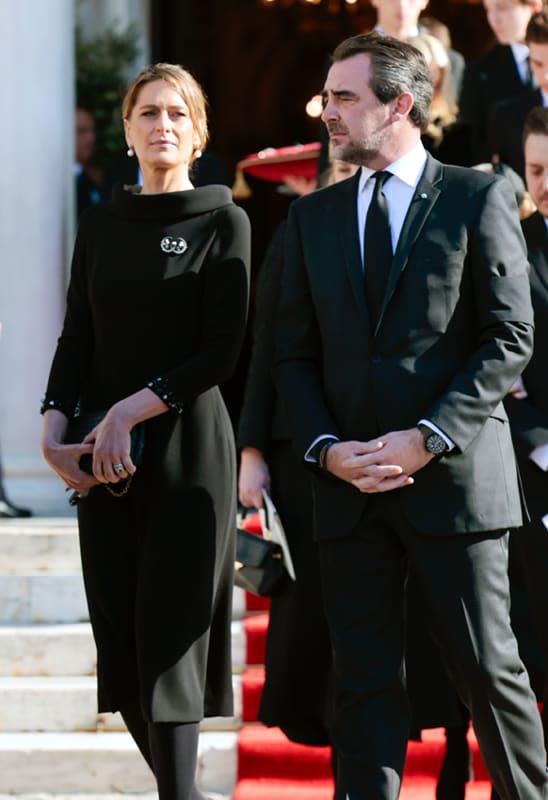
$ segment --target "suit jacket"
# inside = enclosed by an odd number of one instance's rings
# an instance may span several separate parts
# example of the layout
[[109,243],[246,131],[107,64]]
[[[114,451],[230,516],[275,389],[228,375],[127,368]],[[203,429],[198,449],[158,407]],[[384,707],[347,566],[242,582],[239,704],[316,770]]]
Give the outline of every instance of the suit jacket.
[[531,89],[522,83],[510,46],[497,44],[482,57],[466,66],[459,102],[460,112],[460,119],[470,130],[474,163],[489,161],[490,153],[487,144],[488,123],[495,104],[504,99]]
[[[412,525],[426,534],[446,534],[500,529],[522,524],[522,515],[511,437],[502,399],[527,362],[532,347],[532,314],[524,240],[520,230],[513,192],[508,181],[458,167],[446,166],[429,156],[406,217],[391,268],[381,316],[372,333],[364,293],[355,201],[360,175],[297,200],[290,210],[277,338],[275,377],[288,414],[294,441],[301,458],[317,436],[331,433],[345,440],[369,440],[380,434],[413,427],[421,417],[433,421],[456,443],[455,453],[433,461],[415,475],[415,485],[397,491]],[[348,484],[320,473],[314,479],[317,532],[319,537],[342,536],[355,528],[369,499]]]
[[237,442],[239,448],[247,446],[254,447],[268,454],[272,440],[287,440],[291,438],[285,413],[272,377],[272,369],[274,354],[276,312],[280,293],[286,225],[284,220],[276,231],[267,252],[258,277],[255,300],[255,320],[253,334],[253,346],[249,364],[244,399],[239,419]]
[[543,217],[537,212],[522,222],[531,267],[530,281],[535,320],[535,337],[533,355],[522,376],[528,395],[525,400],[506,399],[505,404],[508,411],[521,474],[523,479],[526,500],[533,519],[538,519],[548,512],[548,475],[533,463],[528,455],[537,447],[548,444],[548,379],[547,374],[548,352],[548,236]]
[[525,167],[522,137],[525,120],[528,113],[533,107],[542,105],[542,96],[539,89],[529,89],[495,104],[490,118],[488,134],[489,161],[493,154],[498,154],[501,162],[511,166],[523,179],[525,175]]

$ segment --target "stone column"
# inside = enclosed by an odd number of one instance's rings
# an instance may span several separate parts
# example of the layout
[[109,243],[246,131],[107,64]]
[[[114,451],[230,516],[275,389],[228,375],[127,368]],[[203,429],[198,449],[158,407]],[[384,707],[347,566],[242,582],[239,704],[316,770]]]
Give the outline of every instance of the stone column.
[[72,247],[74,88],[73,0],[16,0],[0,0],[0,59],[1,89],[0,140],[2,144],[2,160],[0,202],[0,318],[4,326],[0,344],[0,443],[8,493],[14,501],[43,513],[65,507],[63,487],[58,479],[51,476],[39,453],[41,421],[38,411],[52,355],[62,320],[69,251]]

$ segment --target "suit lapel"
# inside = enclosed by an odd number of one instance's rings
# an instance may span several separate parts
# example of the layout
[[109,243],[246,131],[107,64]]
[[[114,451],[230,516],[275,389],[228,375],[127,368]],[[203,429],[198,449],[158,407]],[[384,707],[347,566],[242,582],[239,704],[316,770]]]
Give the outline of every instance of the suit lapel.
[[440,189],[436,185],[443,179],[443,165],[428,155],[425,168],[414,193],[406,216],[401,231],[389,274],[383,303],[375,331],[377,333],[387,307],[393,295],[399,279],[407,264],[409,256],[440,193]]
[[357,207],[357,196],[361,171],[359,169],[353,178],[340,184],[342,195],[334,197],[331,212],[335,220],[341,243],[347,274],[355,300],[362,316],[366,317],[368,322],[369,316],[365,300],[362,255],[360,251],[360,239],[358,230]]

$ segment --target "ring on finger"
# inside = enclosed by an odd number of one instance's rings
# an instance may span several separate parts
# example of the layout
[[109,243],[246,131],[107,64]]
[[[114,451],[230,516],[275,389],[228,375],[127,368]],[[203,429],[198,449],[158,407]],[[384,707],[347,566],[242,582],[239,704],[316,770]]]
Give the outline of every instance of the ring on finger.
[[118,474],[120,474],[126,471],[125,467],[122,463],[118,463],[113,465],[113,470]]

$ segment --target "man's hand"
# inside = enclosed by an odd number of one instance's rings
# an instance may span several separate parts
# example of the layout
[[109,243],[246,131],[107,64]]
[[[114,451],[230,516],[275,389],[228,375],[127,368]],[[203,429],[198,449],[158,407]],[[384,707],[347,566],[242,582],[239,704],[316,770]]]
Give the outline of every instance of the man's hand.
[[327,470],[341,479],[350,483],[362,492],[367,493],[384,492],[410,485],[414,482],[411,476],[435,457],[425,450],[423,437],[417,427],[408,430],[391,432],[368,442],[351,441],[338,443],[331,446],[327,453],[325,464]]
[[241,454],[241,460],[238,486],[240,503],[245,507],[254,507],[258,509],[263,507],[263,501],[262,490],[270,491],[271,482],[269,469],[261,451],[255,448],[247,446],[242,449]]
[[526,399],[528,396],[527,390],[526,390],[521,376],[519,376],[512,385],[508,391],[508,394],[516,399]]
[[379,439],[368,442],[350,441],[333,444],[326,453],[325,468],[337,477],[351,484],[364,493],[386,492],[413,483],[413,481],[396,462],[390,463],[386,458],[381,462],[380,454],[384,444]]

